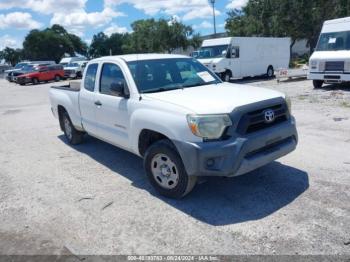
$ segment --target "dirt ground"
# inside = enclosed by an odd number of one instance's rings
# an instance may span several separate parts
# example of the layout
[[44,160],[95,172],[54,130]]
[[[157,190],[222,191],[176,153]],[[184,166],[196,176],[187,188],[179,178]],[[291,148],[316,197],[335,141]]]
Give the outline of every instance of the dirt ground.
[[0,79],[0,254],[217,254],[350,254],[350,86],[329,86],[315,91],[310,81],[305,80],[281,82],[277,84],[276,80],[254,79],[243,80],[238,83],[276,89],[286,93],[291,97],[299,134],[299,145],[294,153],[249,174],[235,178],[211,178],[195,187],[194,191],[183,200],[169,200],[157,195],[147,181],[142,166],[142,160],[131,154],[90,137],[81,145],[73,147],[67,145],[56,120],[51,114],[48,96],[49,84],[19,86]]

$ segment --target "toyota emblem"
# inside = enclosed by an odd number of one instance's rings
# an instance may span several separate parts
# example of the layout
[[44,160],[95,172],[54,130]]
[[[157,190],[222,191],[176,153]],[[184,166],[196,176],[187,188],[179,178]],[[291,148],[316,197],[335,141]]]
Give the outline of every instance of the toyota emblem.
[[273,110],[269,109],[267,110],[265,110],[264,113],[265,122],[268,123],[272,123],[275,119],[275,114]]

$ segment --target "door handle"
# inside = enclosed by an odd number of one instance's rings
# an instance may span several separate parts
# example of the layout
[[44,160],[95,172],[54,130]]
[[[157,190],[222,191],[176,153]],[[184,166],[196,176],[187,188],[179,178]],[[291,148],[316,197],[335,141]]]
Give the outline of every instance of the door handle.
[[97,106],[102,106],[102,103],[100,101],[96,101],[93,103]]

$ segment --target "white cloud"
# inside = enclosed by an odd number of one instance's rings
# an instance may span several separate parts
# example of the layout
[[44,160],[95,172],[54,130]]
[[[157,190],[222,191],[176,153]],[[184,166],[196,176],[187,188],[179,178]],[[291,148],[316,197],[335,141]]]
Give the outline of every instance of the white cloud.
[[198,25],[193,25],[193,27],[192,25],[193,29],[197,30],[200,29],[207,29],[211,28],[209,29],[213,28],[213,24],[207,21],[204,21]]
[[101,27],[111,22],[113,18],[119,16],[123,16],[124,14],[115,11],[110,8],[106,8],[101,12],[94,12],[88,13],[82,10],[80,11],[72,12],[68,14],[64,13],[54,13],[54,14],[50,22],[52,26],[52,24],[59,24],[66,28],[70,32],[75,34],[79,36],[83,35],[86,28],[91,27],[96,28]]
[[110,36],[114,33],[118,33],[122,34],[123,33],[127,33],[128,31],[129,30],[125,27],[120,27],[117,25],[113,23],[111,25],[104,30],[104,33],[109,36]]
[[59,12],[70,12],[78,10],[83,10],[87,1],[88,0],[1,0],[0,5],[0,9],[9,9],[13,8],[30,9],[37,12],[45,14],[51,14]]
[[227,9],[241,9],[247,5],[248,1],[249,0],[230,0],[230,3],[227,5],[226,6]]
[[0,14],[0,29],[10,28],[13,29],[36,29],[42,27],[42,24],[37,21],[35,21],[30,13],[18,12],[12,12],[14,13],[9,13],[5,15],[4,14]]
[[[144,11],[148,15],[152,16],[158,13],[164,13],[171,16],[183,14],[183,20],[190,20],[198,18],[206,18],[212,16],[212,8],[208,0],[151,0],[147,1],[141,0],[105,0],[105,7],[111,7],[125,3],[131,4],[137,9]],[[220,13],[217,9],[215,14],[220,15]]]
[[[185,21],[202,18],[207,18],[212,17],[213,13],[212,7],[208,6],[207,7],[203,7],[200,11],[195,9],[192,10],[187,13],[183,16],[183,20]],[[216,17],[217,16],[221,14],[218,10],[215,10]]]
[[5,35],[0,37],[0,50],[2,50],[6,47],[14,48],[18,48],[21,47],[19,43],[21,42],[19,40],[12,37],[8,35]]

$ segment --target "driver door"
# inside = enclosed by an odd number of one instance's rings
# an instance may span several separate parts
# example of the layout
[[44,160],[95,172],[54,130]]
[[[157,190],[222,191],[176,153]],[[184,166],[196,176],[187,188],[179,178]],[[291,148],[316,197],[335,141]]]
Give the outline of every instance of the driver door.
[[240,54],[240,50],[239,46],[232,46],[230,50],[231,59],[230,60],[230,69],[232,73],[232,77],[235,78],[242,78],[241,73],[241,65]]
[[100,78],[98,90],[96,94],[96,100],[99,104],[96,108],[96,120],[98,124],[97,131],[99,138],[110,143],[123,148],[128,148],[129,132],[129,124],[128,99],[125,95],[116,94],[112,87],[118,83],[123,83],[125,89],[128,94],[128,89],[124,75],[119,65],[113,62],[107,62],[102,64],[102,68],[100,74]]

